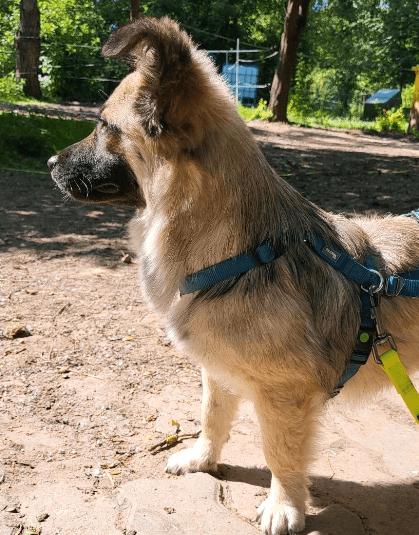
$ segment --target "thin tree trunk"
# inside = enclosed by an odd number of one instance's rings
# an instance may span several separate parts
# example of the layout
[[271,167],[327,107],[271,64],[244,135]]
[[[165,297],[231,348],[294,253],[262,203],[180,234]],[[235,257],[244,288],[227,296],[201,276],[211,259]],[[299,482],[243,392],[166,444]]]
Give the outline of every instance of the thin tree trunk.
[[131,3],[130,15],[130,19],[131,21],[140,18],[140,0],[131,0],[130,5]]
[[278,62],[271,89],[269,106],[273,111],[272,121],[284,122],[288,122],[286,113],[287,109],[288,99],[292,75],[294,69],[298,47],[301,39],[302,33],[307,23],[307,19],[309,7],[311,0],[289,0],[287,6],[284,24],[284,31],[281,38],[280,52]]
[[42,98],[41,90],[38,78],[38,73],[40,50],[40,18],[39,11],[36,0],[21,0],[20,5],[20,28],[15,40],[15,45],[17,54],[16,67],[16,75],[17,79],[24,78],[26,82],[23,88],[25,95],[38,99]]

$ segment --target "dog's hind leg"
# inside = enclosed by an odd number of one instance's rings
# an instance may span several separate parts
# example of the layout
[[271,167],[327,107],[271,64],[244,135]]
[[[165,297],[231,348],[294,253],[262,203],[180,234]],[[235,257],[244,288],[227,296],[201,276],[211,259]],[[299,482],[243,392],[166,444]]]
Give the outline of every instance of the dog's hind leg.
[[217,465],[223,445],[227,442],[232,422],[236,413],[239,402],[239,397],[226,389],[203,369],[202,372],[203,392],[201,418],[202,428],[202,434],[192,448],[179,451],[170,457],[165,470],[170,473],[177,475],[190,472],[217,470]]
[[319,406],[320,396],[312,395],[303,399],[293,399],[290,395],[293,389],[289,384],[289,389],[284,396],[265,392],[259,396],[255,404],[261,428],[263,447],[265,458],[272,473],[272,479],[269,497],[259,506],[258,513],[262,531],[266,535],[282,535],[299,533],[305,527],[305,502],[308,497],[306,472],[314,428],[315,417]]

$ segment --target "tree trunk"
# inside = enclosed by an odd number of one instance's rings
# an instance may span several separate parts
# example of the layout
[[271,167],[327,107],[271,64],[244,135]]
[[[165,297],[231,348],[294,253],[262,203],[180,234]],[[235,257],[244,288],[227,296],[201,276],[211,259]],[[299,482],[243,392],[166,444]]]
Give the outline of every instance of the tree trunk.
[[131,21],[140,18],[140,0],[131,0],[130,5],[131,3],[130,14],[130,19]]
[[278,62],[271,89],[269,106],[273,111],[272,121],[287,122],[287,108],[289,91],[298,48],[303,31],[307,23],[307,19],[309,7],[311,0],[289,0],[287,6],[284,24],[284,31],[281,38],[280,52]]
[[41,99],[42,95],[38,78],[38,73],[40,49],[40,18],[39,11],[36,0],[21,0],[20,5],[20,28],[15,40],[15,44],[17,56],[16,65],[16,75],[17,79],[24,78],[26,82],[23,89],[26,96]]

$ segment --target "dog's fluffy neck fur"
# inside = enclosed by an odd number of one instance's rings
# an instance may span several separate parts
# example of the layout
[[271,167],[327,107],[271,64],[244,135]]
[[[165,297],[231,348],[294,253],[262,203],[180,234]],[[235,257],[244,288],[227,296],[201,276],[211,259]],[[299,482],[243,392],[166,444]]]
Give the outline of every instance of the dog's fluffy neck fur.
[[[304,198],[286,182],[275,174],[260,151],[244,123],[233,111],[229,120],[235,122],[234,128],[215,129],[206,136],[206,144],[225,148],[230,154],[216,162],[207,156],[220,153],[208,146],[194,153],[180,153],[176,157],[164,161],[154,173],[153,190],[148,193],[148,201],[146,209],[134,219],[132,235],[137,237],[134,246],[138,253],[144,294],[152,307],[160,312],[166,313],[177,293],[181,280],[187,275],[253,248],[268,240],[283,250],[288,250],[319,232],[327,239],[339,242],[324,212]],[[232,132],[240,138],[240,145],[243,150],[238,154],[231,151],[230,147],[237,146],[237,138],[233,144],[228,138],[227,132]],[[141,230],[142,241],[138,241],[139,226]]]

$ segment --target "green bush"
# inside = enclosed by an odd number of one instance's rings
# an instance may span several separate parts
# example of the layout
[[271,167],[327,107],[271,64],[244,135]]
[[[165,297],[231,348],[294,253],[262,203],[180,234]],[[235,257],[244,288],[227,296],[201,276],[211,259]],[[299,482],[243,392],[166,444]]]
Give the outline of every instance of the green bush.
[[24,79],[18,80],[12,75],[8,75],[0,78],[0,100],[11,102],[16,102],[25,99],[23,91]]
[[332,128],[347,129],[376,130],[376,126],[374,122],[362,120],[355,115],[337,116],[329,111],[315,110],[317,111],[308,111],[305,106],[302,110],[295,102],[292,98],[289,102],[287,110],[287,116],[290,122],[304,126],[309,127]]
[[382,131],[390,131],[398,133],[406,133],[408,124],[402,108],[396,109],[392,109],[387,111],[375,119],[377,130]]
[[249,121],[259,119],[266,120],[272,117],[272,112],[267,106],[267,102],[261,99],[256,107],[249,107],[243,106],[239,101],[238,108],[238,113],[245,121]]
[[405,108],[410,108],[412,107],[413,99],[414,88],[414,84],[410,84],[412,85],[406,86],[404,87],[402,91],[402,107]]

